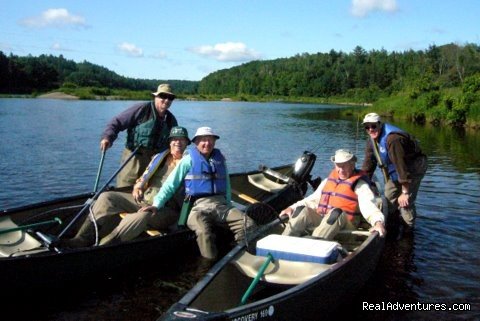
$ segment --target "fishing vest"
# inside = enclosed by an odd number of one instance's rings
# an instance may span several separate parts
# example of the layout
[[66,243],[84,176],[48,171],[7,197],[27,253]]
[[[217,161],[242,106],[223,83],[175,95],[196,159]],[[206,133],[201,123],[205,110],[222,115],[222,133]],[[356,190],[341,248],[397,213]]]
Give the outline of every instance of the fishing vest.
[[364,172],[355,170],[354,174],[349,178],[345,180],[339,179],[338,174],[336,170],[332,170],[322,191],[319,204],[318,203],[317,213],[324,215],[330,210],[334,208],[339,208],[347,214],[348,220],[353,221],[355,217],[360,214],[358,204],[358,197],[354,190],[357,183],[360,178],[369,181]]
[[145,171],[142,176],[138,181],[141,182],[139,186],[144,192],[144,199],[148,204],[152,204],[154,196],[157,194],[169,174],[173,169],[173,167],[170,168],[165,166],[164,165],[170,153],[169,149],[155,155],[152,159],[149,165]]
[[185,184],[186,194],[192,196],[196,197],[216,195],[225,195],[227,183],[226,176],[225,158],[218,149],[213,149],[211,157],[207,160],[198,150],[195,146],[186,149],[192,160],[192,167],[185,177]]
[[149,150],[152,150],[156,152],[168,148],[168,139],[171,128],[177,125],[176,119],[174,117],[168,110],[166,113],[166,121],[157,121],[157,113],[155,107],[154,102],[149,102],[150,108],[146,104],[142,109],[143,114],[140,118],[140,123],[133,128],[129,128],[127,132],[126,145],[127,149],[134,150],[136,147],[141,146]]

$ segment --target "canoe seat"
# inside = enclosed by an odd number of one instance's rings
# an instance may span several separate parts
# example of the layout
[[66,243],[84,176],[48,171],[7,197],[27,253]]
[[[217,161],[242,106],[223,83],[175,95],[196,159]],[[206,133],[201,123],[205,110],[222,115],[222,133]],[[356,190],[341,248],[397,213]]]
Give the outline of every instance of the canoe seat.
[[[16,231],[5,233],[0,234],[0,257],[9,257],[14,255],[17,253],[23,252],[35,249],[43,248],[41,243],[28,233],[28,232],[24,231]],[[0,218],[0,230],[3,230],[18,227],[18,225],[13,222],[9,217],[5,216]]]
[[287,184],[282,182],[283,183],[276,182],[273,180],[269,178],[262,172],[262,173],[248,175],[248,180],[250,183],[258,188],[271,193],[275,193],[280,191],[285,188]]
[[[158,230],[154,229],[149,229],[151,230],[147,230],[146,233],[151,236],[156,236],[164,234]],[[126,213],[121,213],[119,214],[122,219],[128,214]]]
[[232,188],[231,190],[232,194],[233,194],[246,201],[249,203],[253,204],[255,203],[259,203],[260,201],[246,194],[240,192]]
[[[261,279],[263,281],[279,284],[296,285],[307,281],[321,273],[330,269],[333,265],[329,264],[325,264],[308,262],[301,262],[275,259],[267,267]],[[265,261],[267,257],[253,255],[245,251],[240,257],[232,261],[232,264],[240,271],[247,276],[252,278],[256,277],[260,268]]]

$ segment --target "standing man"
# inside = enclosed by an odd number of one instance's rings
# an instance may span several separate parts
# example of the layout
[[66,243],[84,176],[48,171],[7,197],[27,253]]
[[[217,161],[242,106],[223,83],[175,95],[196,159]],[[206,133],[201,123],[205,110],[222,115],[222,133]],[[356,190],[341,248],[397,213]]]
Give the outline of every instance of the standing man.
[[236,242],[241,241],[245,236],[245,231],[252,227],[255,222],[231,204],[231,191],[230,180],[225,158],[219,149],[214,148],[216,140],[220,137],[209,127],[200,127],[192,140],[195,146],[188,148],[185,155],[166,181],[154,198],[153,205],[142,209],[154,213],[163,208],[165,204],[174,194],[179,187],[184,184],[186,197],[189,197],[192,204],[191,210],[187,220],[187,226],[196,233],[198,246],[203,257],[209,259],[216,259],[218,254],[214,227],[217,226],[228,229],[233,232]]
[[[353,153],[345,149],[339,149],[331,159],[335,166],[327,178],[323,180],[313,194],[291,205],[282,211],[279,216],[287,214],[290,218],[282,235],[293,236],[311,235],[331,241],[342,230],[355,230],[361,222],[362,216],[372,227],[372,231],[377,231],[382,238],[385,234],[384,216],[376,204],[376,198],[369,184],[370,180],[360,171],[355,168],[356,158]],[[297,215],[293,215],[298,207],[300,211]]]
[[369,113],[364,118],[363,123],[366,131],[370,138],[367,142],[365,152],[365,157],[362,169],[372,176],[377,166],[381,168],[385,178],[385,197],[387,198],[390,215],[400,208],[401,223],[400,228],[408,232],[413,229],[416,216],[416,211],[415,202],[421,181],[426,173],[427,167],[427,157],[421,150],[417,140],[411,135],[399,128],[387,123],[383,123],[379,115],[375,113]]
[[127,134],[126,145],[122,155],[121,164],[128,158],[136,147],[141,146],[134,156],[117,176],[117,187],[132,186],[145,169],[154,155],[168,148],[168,138],[171,128],[178,125],[175,116],[168,110],[170,107],[175,97],[169,84],[160,84],[156,92],[152,93],[155,100],[148,102],[137,103],[111,119],[104,130],[100,144],[100,149],[104,152],[112,146],[120,131],[127,130]]

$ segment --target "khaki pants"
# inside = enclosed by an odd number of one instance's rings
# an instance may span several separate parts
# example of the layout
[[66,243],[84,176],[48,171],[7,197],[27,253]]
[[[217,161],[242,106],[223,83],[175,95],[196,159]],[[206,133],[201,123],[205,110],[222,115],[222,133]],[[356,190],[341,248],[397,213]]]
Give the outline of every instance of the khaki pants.
[[187,222],[187,226],[196,233],[197,241],[201,255],[206,258],[211,259],[215,259],[218,254],[216,243],[216,238],[213,227],[218,226],[230,230],[234,235],[235,241],[240,242],[245,236],[245,231],[250,229],[255,225],[254,221],[242,212],[231,205],[226,205],[226,200],[224,196],[219,195],[200,198],[193,203]]
[[352,230],[356,228],[356,224],[354,223],[360,220],[357,220],[353,223],[349,221],[345,213],[340,214],[335,222],[331,225],[327,223],[331,213],[331,211],[325,215],[320,215],[316,213],[316,210],[306,207],[295,217],[290,219],[282,235],[297,236],[310,235],[328,240],[333,240],[340,230]]
[[[138,178],[142,175],[150,162],[155,153],[141,148],[137,152],[132,158],[119,173],[116,180],[116,187],[118,188],[128,186],[133,186]],[[125,148],[122,154],[120,163],[123,164],[127,158],[131,155],[132,151],[127,148]]]
[[[137,204],[130,193],[117,192],[112,191],[102,193],[93,206],[93,210],[98,228],[98,235],[101,245],[131,240],[137,237],[148,229],[166,229],[177,221],[179,216],[178,212],[167,207],[160,209],[156,215],[150,212],[138,212],[139,209],[148,204]],[[89,215],[86,219],[78,234],[74,239],[81,239],[91,244],[95,243],[94,224]],[[129,213],[122,219],[119,215],[119,213]]]

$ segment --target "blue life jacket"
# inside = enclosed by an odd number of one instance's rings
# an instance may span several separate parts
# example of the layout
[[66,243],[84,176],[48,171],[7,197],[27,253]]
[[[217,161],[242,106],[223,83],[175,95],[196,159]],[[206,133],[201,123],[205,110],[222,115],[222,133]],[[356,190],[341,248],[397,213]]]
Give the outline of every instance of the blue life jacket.
[[407,133],[401,129],[390,124],[384,123],[381,134],[379,138],[379,151],[380,157],[384,165],[387,169],[390,177],[393,181],[398,181],[398,174],[396,170],[395,165],[393,164],[388,156],[387,139],[388,135],[392,133],[396,133],[404,135],[407,135]]
[[186,194],[192,196],[201,196],[222,195],[226,195],[226,187],[227,183],[226,176],[225,158],[218,149],[213,149],[211,156],[208,160],[201,154],[195,146],[187,148],[187,151],[191,157],[192,161],[192,167],[185,177],[185,184]]

